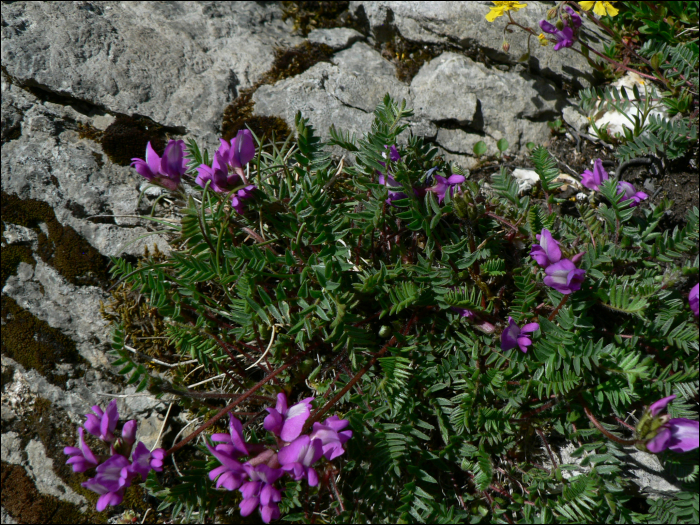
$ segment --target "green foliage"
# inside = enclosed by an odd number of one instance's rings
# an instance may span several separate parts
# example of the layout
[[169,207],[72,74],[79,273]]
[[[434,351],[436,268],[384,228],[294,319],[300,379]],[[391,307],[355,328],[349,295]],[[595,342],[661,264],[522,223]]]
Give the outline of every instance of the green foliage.
[[[621,446],[599,430],[628,441],[633,434],[618,421],[671,392],[679,396],[671,416],[696,419],[698,344],[697,321],[688,307],[687,293],[698,275],[698,209],[690,212],[685,225],[670,232],[658,230],[669,202],[633,208],[618,195],[614,179],[600,186],[601,205],[579,204],[574,213],[550,214],[558,169],[545,147],[533,148],[532,159],[548,200],[543,204],[521,195],[517,183],[504,167],[489,186],[468,179],[440,202],[428,188],[435,188],[434,175],[448,177],[455,172],[424,139],[406,134],[406,119],[412,112],[387,96],[376,110],[372,129],[360,138],[333,127],[330,143],[354,154],[355,163],[332,159],[325,144],[299,114],[296,119],[297,142],[263,146],[248,169],[259,190],[241,215],[230,210],[228,198],[205,189],[194,193],[183,208],[178,240],[166,262],[135,266],[117,260],[113,272],[169,320],[168,335],[176,350],[173,361],[195,360],[196,385],[181,371],[162,371],[187,408],[208,416],[225,405],[217,396],[245,396],[241,414],[249,440],[258,443],[264,409],[280,390],[294,400],[316,397],[309,427],[321,407],[349,420],[353,435],[342,458],[317,464],[321,483],[312,489],[294,481],[284,485],[283,518],[290,521],[361,522],[639,522],[656,519],[693,523],[692,489],[678,495],[678,512],[663,499],[653,504],[634,494],[626,457],[634,441]],[[206,473],[219,464],[199,445],[182,464],[183,475],[166,488],[152,475],[146,487],[186,521],[236,509],[239,493],[214,489]],[[586,272],[582,288],[567,297],[543,284],[544,273],[529,252],[544,227],[551,231],[566,259],[581,254],[576,266]],[[113,347],[122,373],[140,389],[151,385],[147,365],[124,347],[125,334],[116,328]],[[539,323],[527,352],[501,349],[500,338],[511,316],[517,324]],[[697,474],[670,461],[669,476],[693,484]],[[558,453],[569,443],[576,443],[576,464],[560,465]],[[379,184],[378,173],[392,177],[400,187]],[[187,146],[194,160],[206,158],[193,142]],[[386,146],[396,146],[401,159],[393,161]],[[589,413],[601,426],[589,424]]]

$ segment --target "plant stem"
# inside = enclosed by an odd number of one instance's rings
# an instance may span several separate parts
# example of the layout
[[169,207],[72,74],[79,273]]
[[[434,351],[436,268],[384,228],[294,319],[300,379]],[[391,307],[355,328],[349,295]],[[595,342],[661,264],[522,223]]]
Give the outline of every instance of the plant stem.
[[567,295],[564,295],[559,304],[552,312],[548,318],[549,321],[552,321],[560,310],[568,300],[570,294],[565,294]]
[[627,440],[619,438],[615,436],[606,430],[597,420],[592,414],[585,403],[582,398],[580,398],[586,415],[594,426],[602,433],[611,440],[623,445],[633,445],[638,441],[635,439]]

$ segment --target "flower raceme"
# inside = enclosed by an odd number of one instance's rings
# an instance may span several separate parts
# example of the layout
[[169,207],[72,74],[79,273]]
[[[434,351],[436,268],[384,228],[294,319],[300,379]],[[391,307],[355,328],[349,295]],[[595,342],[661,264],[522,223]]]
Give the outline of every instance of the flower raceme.
[[[314,398],[306,398],[290,407],[285,394],[279,393],[275,408],[267,408],[268,414],[262,426],[274,436],[275,445],[267,446],[245,442],[240,421],[231,415],[228,434],[217,433],[212,435],[211,440],[219,444],[213,446],[206,444],[209,451],[222,465],[209,472],[210,479],[216,482],[216,488],[224,488],[230,491],[238,489],[243,497],[240,506],[241,516],[247,516],[258,508],[265,524],[280,517],[278,504],[281,500],[281,491],[274,485],[285,473],[296,480],[306,480],[311,487],[319,484],[319,477],[313,465],[325,456],[329,461],[345,453],[343,446],[352,436],[352,431],[343,429],[350,423],[333,415],[322,423],[315,422],[310,434],[300,435],[303,427],[310,415],[311,404]],[[238,458],[248,456],[248,461],[241,463]]]
[[243,188],[237,190],[231,195],[232,206],[239,214],[244,212],[243,201],[252,197],[257,186],[248,184],[245,176],[244,167],[255,157],[255,146],[252,134],[248,129],[240,130],[230,142],[220,138],[221,145],[215,153],[211,168],[203,163],[197,168],[198,174],[195,181],[199,186],[205,187],[208,181],[211,189],[218,193],[226,193],[243,184]]
[[671,418],[667,415],[660,415],[671,401],[675,399],[677,395],[671,395],[652,403],[647,409],[637,425],[637,433],[640,439],[637,447],[655,454],[668,449],[678,453],[690,451],[699,447],[699,422],[683,418]]
[[132,158],[131,166],[141,175],[150,181],[163,187],[170,190],[174,190],[179,186],[182,176],[187,170],[187,163],[185,145],[183,140],[170,140],[166,147],[162,158],[157,155],[150,142],[148,142],[146,150],[146,159]]
[[599,157],[595,162],[593,171],[589,170],[585,170],[581,175],[582,178],[581,183],[585,187],[594,191],[598,191],[601,184],[610,178],[603,166],[602,161]]
[[454,193],[455,188],[466,180],[464,176],[456,174],[452,174],[450,177],[446,178],[439,175],[434,175],[434,179],[436,180],[436,185],[426,190],[434,193],[438,198],[439,203],[442,203],[448,191],[449,191],[451,197]]
[[[609,179],[609,175],[603,166],[601,159],[596,159],[593,171],[589,170],[585,170],[581,175],[582,178],[581,183],[585,187],[594,191],[599,191],[601,183]],[[621,201],[631,200],[630,206],[635,207],[648,198],[647,194],[640,191],[638,192],[632,184],[625,181],[618,181],[617,192],[623,194]]]
[[[137,425],[135,420],[128,421],[123,425],[120,439],[114,435],[119,418],[116,400],[112,400],[104,412],[98,405],[92,407],[93,414],[87,414],[84,427],[78,427],[78,447],[64,447],[64,454],[70,456],[66,463],[72,466],[74,472],[81,473],[95,468],[96,476],[83,483],[82,486],[100,495],[96,507],[101,513],[107,506],[121,504],[125,491],[137,477],[145,480],[151,470],[161,471],[165,452],[162,448],[151,451],[141,442],[135,440]],[[110,446],[110,456],[97,456],[85,442],[85,430]]]
[[633,201],[629,204],[632,208],[640,204],[642,200],[646,200],[649,196],[645,193],[640,191],[636,191],[635,187],[631,183],[624,181],[619,181],[617,189],[618,193],[623,193],[622,201],[631,199]]
[[563,294],[568,294],[580,290],[583,281],[585,277],[585,270],[577,269],[575,263],[584,255],[581,253],[576,255],[570,259],[561,259],[562,255],[559,242],[555,240],[547,229],[543,229],[536,237],[540,244],[532,244],[530,255],[539,265],[545,269],[545,273],[544,284],[554,289]]

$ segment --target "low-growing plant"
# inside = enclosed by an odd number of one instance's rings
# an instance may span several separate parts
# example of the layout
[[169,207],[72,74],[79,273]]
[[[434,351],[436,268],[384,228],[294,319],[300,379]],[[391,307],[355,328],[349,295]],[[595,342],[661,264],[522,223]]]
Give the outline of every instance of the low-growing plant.
[[[153,375],[149,368],[164,365],[127,351],[123,329],[116,327],[113,347],[121,373],[140,390],[177,395],[184,408],[208,420],[166,451],[139,451],[157,468],[198,439],[168,485],[151,470],[144,485],[176,519],[198,520],[239,507],[245,516],[259,508],[264,520],[347,522],[643,522],[663,520],[698,522],[698,465],[698,443],[698,284],[698,247],[698,208],[690,210],[685,226],[662,232],[658,227],[671,201],[652,205],[607,174],[600,163],[581,176],[595,197],[577,204],[577,215],[557,213],[557,165],[542,146],[530,153],[547,199],[542,204],[523,195],[504,167],[488,187],[438,159],[436,149],[421,138],[405,135],[410,110],[387,97],[377,108],[371,130],[359,139],[332,127],[329,145],[321,141],[300,114],[296,120],[296,141],[255,146],[248,130],[222,145],[212,158],[194,143],[170,142],[162,159],[149,149],[146,160],[133,159],[138,172],[171,191],[183,204],[180,224],[152,218],[175,236],[169,257],[136,266],[115,257],[113,275],[146,297],[166,320],[174,354],[205,373],[205,379],[189,386],[180,367],[161,367],[165,374]],[[644,501],[635,486],[631,455],[635,448],[657,456],[680,492],[672,497]],[[120,483],[134,480],[127,458],[108,461],[126,468],[107,481],[105,467],[97,475],[105,505],[119,501]],[[86,424],[87,431],[113,438],[116,419],[97,408]],[[66,451],[83,472],[101,461],[82,443]],[[326,146],[344,148],[347,157],[333,161]],[[228,415],[228,432],[210,435],[211,431]],[[569,463],[562,463],[560,453],[567,445],[573,449]],[[220,378],[221,388],[203,391]],[[627,420],[637,413],[637,428]]]

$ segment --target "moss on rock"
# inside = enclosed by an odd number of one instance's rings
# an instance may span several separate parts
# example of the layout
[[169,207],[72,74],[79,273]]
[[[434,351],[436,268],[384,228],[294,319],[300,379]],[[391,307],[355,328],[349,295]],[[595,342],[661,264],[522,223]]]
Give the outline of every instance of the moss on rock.
[[283,20],[292,19],[294,30],[299,31],[302,35],[307,36],[309,32],[315,29],[341,27],[348,27],[352,25],[352,19],[348,11],[349,1],[282,1]]
[[102,148],[112,162],[122,166],[130,166],[132,158],[144,158],[145,153],[148,142],[160,156],[164,153],[166,138],[164,127],[147,118],[133,118],[128,116],[120,115],[107,127],[101,137]]
[[81,363],[85,362],[78,352],[72,339],[22,308],[11,298],[4,295],[1,300],[1,312],[2,322],[1,333],[2,339],[1,344],[2,354],[10,357],[28,369],[35,369],[50,382],[63,387],[68,376],[56,372],[55,363]]
[[[71,226],[64,226],[58,221],[52,208],[45,202],[32,199],[21,199],[17,196],[2,192],[2,220],[7,223],[17,224],[36,230],[38,237],[38,248],[37,253],[43,261],[52,266],[68,281],[75,285],[87,285],[106,286],[108,282],[108,269],[109,259],[103,256],[84,239]],[[48,235],[38,226],[42,223],[46,225]],[[5,274],[3,261],[3,280]]]
[[276,49],[273,65],[260,81],[250,88],[240,91],[239,95],[224,111],[221,129],[223,138],[229,140],[235,136],[240,129],[250,128],[260,140],[271,139],[274,133],[275,138],[284,140],[291,132],[286,122],[279,117],[261,116],[253,116],[254,103],[251,98],[253,94],[261,85],[272,84],[284,79],[300,74],[319,62],[328,62],[333,53],[333,49],[324,44],[317,44],[306,41],[295,47],[287,49]]
[[16,272],[20,262],[24,262],[33,266],[35,266],[36,262],[32,256],[32,251],[30,247],[21,245],[14,244],[2,248],[1,269],[0,288],[4,287],[5,284],[8,277]]
[[25,471],[23,467],[2,462],[1,466],[2,492],[2,505],[11,517],[20,523],[107,523],[107,514],[94,511],[83,514],[76,505],[60,500],[53,496],[40,494],[32,480]]

